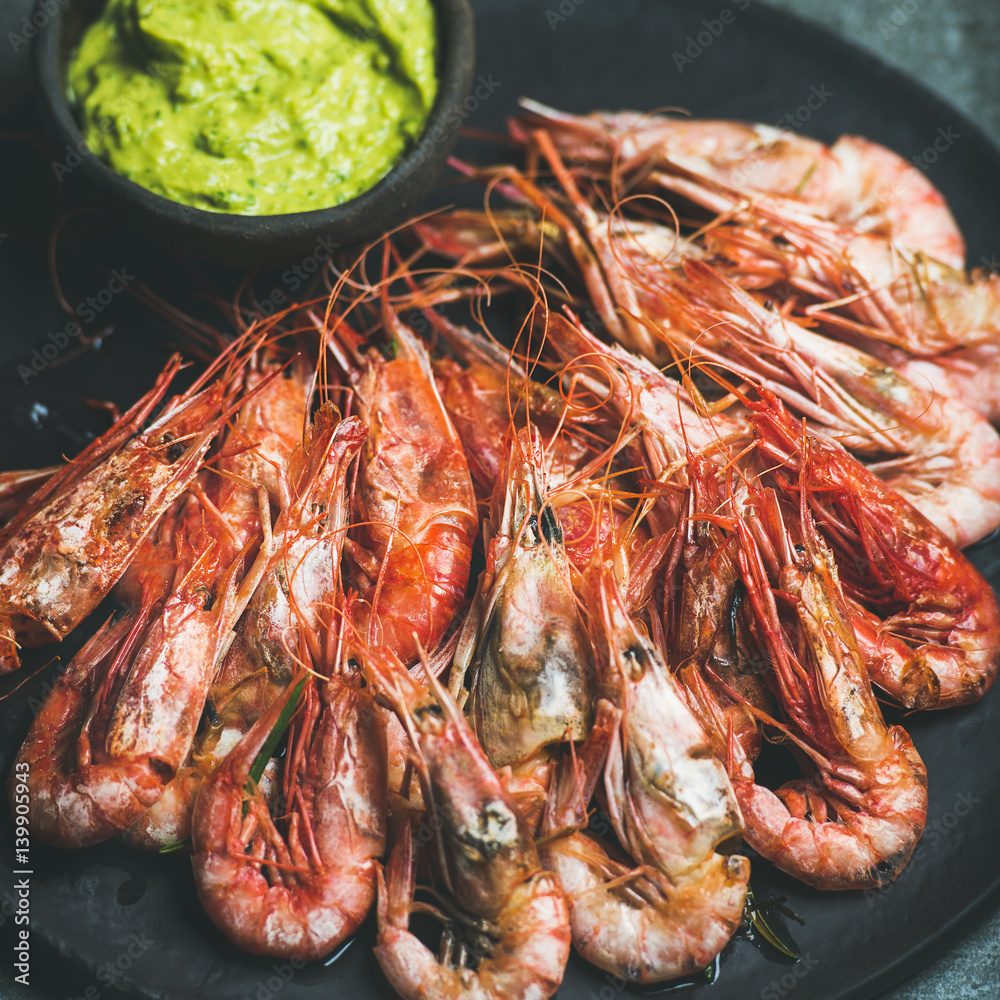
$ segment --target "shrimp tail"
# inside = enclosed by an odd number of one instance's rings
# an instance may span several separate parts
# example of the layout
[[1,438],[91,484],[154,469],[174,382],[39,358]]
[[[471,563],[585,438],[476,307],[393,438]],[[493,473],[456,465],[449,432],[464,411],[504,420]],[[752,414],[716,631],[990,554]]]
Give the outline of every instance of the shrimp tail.
[[[17,756],[17,764],[28,764],[31,797],[29,817],[33,836],[43,842],[66,847],[85,847],[110,837],[120,829],[118,817],[125,802],[140,810],[154,803],[162,790],[162,779],[141,760],[127,760],[112,768],[95,757],[88,735],[92,699],[102,687],[108,686],[130,657],[147,621],[145,614],[128,613],[113,624],[110,618],[82,648],[59,678],[38,713]],[[9,786],[13,795],[15,767]]]
[[293,722],[285,765],[285,830],[282,834],[252,779],[254,764],[272,741],[275,728],[295,698],[302,680],[295,683],[254,725],[221,767],[201,785],[192,818],[193,864],[199,897],[212,919],[236,945],[253,953],[315,960],[326,956],[356,930],[374,903],[378,857],[385,847],[385,734],[368,691],[357,684],[357,677],[337,674],[318,686],[307,679],[301,716]]

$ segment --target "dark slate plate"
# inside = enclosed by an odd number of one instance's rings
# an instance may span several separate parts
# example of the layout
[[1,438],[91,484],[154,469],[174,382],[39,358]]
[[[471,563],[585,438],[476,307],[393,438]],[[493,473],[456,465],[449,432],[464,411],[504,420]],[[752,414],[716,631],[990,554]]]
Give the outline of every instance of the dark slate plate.
[[[981,134],[953,109],[869,57],[800,22],[741,0],[690,10],[688,5],[636,0],[482,1],[477,3],[480,89],[467,125],[498,130],[522,93],[567,109],[682,106],[701,116],[730,116],[783,124],[829,142],[845,131],[868,135],[919,161],[947,196],[968,239],[970,263],[991,263],[1000,229],[1000,201],[994,191],[1000,157]],[[805,924],[787,924],[803,958],[794,965],[743,939],[724,950],[716,984],[686,987],[686,995],[726,1000],[808,997],[812,1000],[854,1000],[871,997],[936,957],[966,921],[1000,892],[1000,852],[996,851],[1000,765],[994,735],[1000,726],[1000,702],[995,695],[970,708],[906,720],[930,773],[928,831],[897,884],[876,893],[823,894],[805,889],[761,861],[753,864],[757,898],[783,894]],[[305,966],[242,955],[227,943],[198,906],[186,858],[145,856],[108,844],[76,853],[33,846],[30,854],[31,982],[39,997],[131,997],[209,1000],[315,1000],[332,997],[382,997],[390,992],[371,955],[372,929],[369,924],[334,962]],[[30,353],[1,369],[0,468],[39,465],[80,448],[88,433],[105,426],[101,414],[83,405],[84,397],[132,402],[164,360],[172,337],[169,325],[125,295],[116,295],[84,324],[88,336],[106,332],[100,348],[80,351],[77,340],[59,340],[67,319],[55,307],[45,262],[44,237],[57,213],[76,204],[71,174],[59,208],[47,159],[26,146],[0,159],[7,239],[0,243],[0,288],[5,306],[0,338],[57,348],[36,376]],[[132,290],[145,283],[174,302],[205,311],[202,292],[230,293],[237,278],[230,272],[165,259],[139,237],[122,235],[94,216],[71,219],[57,257],[67,296],[74,304],[105,289],[112,269],[125,269]],[[5,775],[54,666],[0,702],[0,772]],[[0,826],[0,922],[4,936],[0,976],[10,984],[15,913],[12,826],[4,808]],[[655,992],[628,989],[574,958],[558,996],[582,1000]],[[1000,540],[977,545],[971,556],[997,588],[1000,584]],[[270,287],[284,295],[294,292],[296,277],[275,274]],[[477,189],[445,189],[438,199],[479,200]],[[30,657],[37,667],[53,654],[51,649]],[[16,125],[33,128],[27,111]],[[469,141],[465,155],[484,155]],[[4,681],[3,694],[22,678]]]

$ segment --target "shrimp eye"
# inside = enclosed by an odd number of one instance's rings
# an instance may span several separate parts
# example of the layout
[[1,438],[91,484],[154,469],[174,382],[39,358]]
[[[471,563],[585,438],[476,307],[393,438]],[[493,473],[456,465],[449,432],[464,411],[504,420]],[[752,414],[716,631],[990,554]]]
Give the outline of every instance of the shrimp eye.
[[737,580],[733,590],[733,594],[730,605],[729,614],[729,620],[728,624],[731,643],[735,649],[738,639],[737,621],[739,612],[746,595],[746,590],[745,586],[741,580]]
[[639,643],[634,643],[625,650],[623,655],[626,660],[630,662],[631,666],[630,672],[633,680],[641,679],[648,663],[648,656],[646,650]]
[[179,442],[175,442],[172,434],[166,433],[161,440],[161,445],[169,445],[166,452],[168,461],[171,465],[176,462],[184,455],[185,451],[184,445]]
[[547,505],[540,511],[540,523],[542,536],[548,544],[562,544],[563,540],[563,536],[562,531],[555,513],[551,505]]
[[444,712],[441,706],[435,701],[429,701],[414,708],[413,714],[419,726],[425,731],[436,731],[442,724],[444,717]]
[[[202,719],[202,726],[206,720],[212,726],[218,726],[220,722],[220,718],[212,700],[206,700]],[[200,725],[199,729],[203,728]]]
[[537,516],[533,514],[528,517],[528,526],[531,531],[534,539],[536,545],[540,540],[539,525]]
[[796,552],[801,555],[806,553],[806,549],[804,545],[800,544],[796,544],[794,547]]

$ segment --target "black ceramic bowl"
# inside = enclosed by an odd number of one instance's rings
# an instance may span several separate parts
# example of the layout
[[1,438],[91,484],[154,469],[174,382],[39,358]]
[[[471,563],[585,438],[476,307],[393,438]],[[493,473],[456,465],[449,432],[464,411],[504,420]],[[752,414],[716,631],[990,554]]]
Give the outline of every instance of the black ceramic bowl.
[[[86,185],[92,195],[118,219],[171,249],[208,261],[236,266],[279,265],[310,254],[317,245],[350,247],[371,239],[412,213],[431,188],[446,163],[463,117],[462,105],[469,93],[475,64],[473,17],[467,0],[434,0],[439,18],[438,95],[422,136],[396,166],[371,189],[337,206],[312,211],[264,216],[245,216],[199,210],[164,198],[121,176],[89,152],[67,98],[65,69],[86,25],[97,16],[105,0],[72,0],[64,4],[45,3],[45,17],[36,16],[35,23],[41,23],[33,49],[36,97],[59,162],[71,170],[71,178]],[[44,9],[38,0],[36,14]]]

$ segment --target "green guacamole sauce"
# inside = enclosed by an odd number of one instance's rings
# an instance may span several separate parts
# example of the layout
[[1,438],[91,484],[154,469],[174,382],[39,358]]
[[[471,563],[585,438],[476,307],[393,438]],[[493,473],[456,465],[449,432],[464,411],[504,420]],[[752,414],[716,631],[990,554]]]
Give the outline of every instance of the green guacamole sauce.
[[109,0],[101,18],[87,29],[69,65],[69,87],[89,148],[118,172],[160,195],[202,209],[250,215],[276,214],[332,207],[366,190],[384,176],[421,133],[436,95],[436,24],[431,0]]

